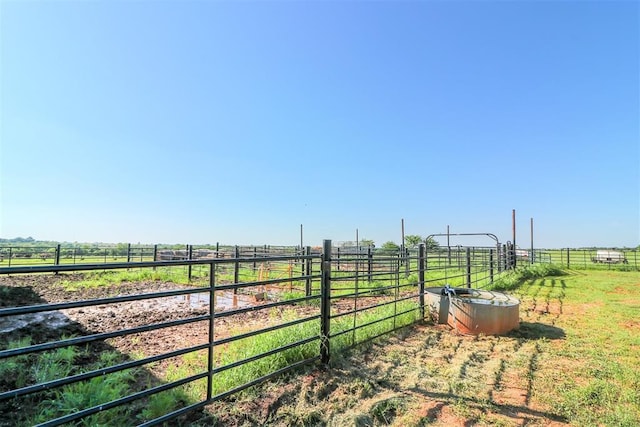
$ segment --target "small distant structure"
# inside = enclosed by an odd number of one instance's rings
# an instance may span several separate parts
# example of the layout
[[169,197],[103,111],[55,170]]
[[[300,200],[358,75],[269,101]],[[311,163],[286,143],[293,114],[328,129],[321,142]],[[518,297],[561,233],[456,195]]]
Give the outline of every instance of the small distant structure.
[[187,259],[187,250],[160,250],[157,254],[157,260],[163,261],[170,260],[183,260]]
[[[185,260],[189,259],[189,252],[186,250],[166,250],[164,249],[157,252],[156,260],[162,261],[171,260]],[[192,251],[191,255],[191,259],[213,259],[218,257],[220,255],[215,250],[203,249],[197,249]]]
[[524,260],[528,260],[529,258],[529,253],[527,250],[521,249],[516,249],[515,252],[517,259]]
[[628,262],[623,252],[611,250],[597,250],[596,255],[592,258],[592,262],[596,263],[615,264],[622,263],[627,264]]

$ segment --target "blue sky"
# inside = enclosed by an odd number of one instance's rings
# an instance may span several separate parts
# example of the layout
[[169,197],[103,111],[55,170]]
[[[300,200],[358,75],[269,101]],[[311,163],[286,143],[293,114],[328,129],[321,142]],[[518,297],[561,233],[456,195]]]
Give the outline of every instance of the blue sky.
[[302,223],[305,245],[320,246],[322,239],[355,240],[355,235],[381,243],[401,240],[401,218],[407,234],[459,233],[489,232],[510,241],[512,208],[517,210],[517,243],[528,248],[530,218],[534,218],[535,247],[636,246],[640,243],[640,7],[638,2],[555,1],[535,2],[353,1],[275,2],[153,1],[1,1],[0,6],[0,238],[25,237],[58,241],[158,243],[299,244]]

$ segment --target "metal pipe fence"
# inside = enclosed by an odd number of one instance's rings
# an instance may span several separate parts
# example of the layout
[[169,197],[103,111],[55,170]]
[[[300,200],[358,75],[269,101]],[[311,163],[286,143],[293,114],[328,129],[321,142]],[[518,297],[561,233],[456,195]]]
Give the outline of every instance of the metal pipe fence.
[[640,254],[638,249],[627,249],[571,248],[563,248],[561,249],[537,249],[533,251],[521,251],[518,257],[523,264],[545,263],[549,263],[572,269],[597,270],[640,271]]
[[[306,248],[292,246],[274,246],[270,245],[250,246],[226,245],[143,245],[123,244],[103,246],[97,245],[78,245],[58,244],[53,246],[9,245],[0,247],[0,267],[39,265],[85,264],[98,263],[159,261],[219,258],[245,257],[252,257],[257,259],[272,256],[302,254]],[[314,248],[317,255],[320,253],[318,248]]]
[[[81,422],[87,424],[104,423],[104,414],[114,414],[111,423],[157,425],[183,417],[207,405],[287,372],[318,363],[328,363],[331,355],[424,319],[424,287],[448,283],[455,286],[482,287],[491,282],[498,267],[498,257],[492,248],[459,248],[453,251],[425,251],[423,244],[415,251],[385,252],[368,250],[337,254],[330,241],[325,241],[321,249],[291,248],[291,252],[258,252],[257,246],[246,251],[233,246],[233,257],[207,257],[194,260],[195,248],[185,248],[192,260],[150,260],[106,263],[8,266],[0,268],[0,276],[30,274],[42,277],[50,272],[67,278],[81,272],[90,281],[91,274],[108,279],[123,272],[146,274],[170,273],[186,279],[184,287],[171,282],[165,289],[144,293],[122,294],[92,299],[46,301],[17,307],[7,297],[0,306],[0,366],[40,366],[53,360],[63,351],[75,348],[85,360],[91,354],[103,354],[106,347],[117,356],[103,357],[85,366],[72,366],[55,376],[32,373],[0,392],[0,413],[13,416],[12,421],[50,426]],[[74,336],[44,334],[41,338],[34,336],[28,342],[12,340],[12,335],[35,316],[55,316],[56,321],[76,325]],[[76,316],[78,312],[93,312],[98,320],[111,316],[119,308],[140,309],[139,321],[128,321],[106,330],[80,323]],[[124,386],[118,394],[87,400],[83,404],[65,408],[66,396],[78,390],[89,390],[112,380]],[[170,343],[169,347],[159,352],[128,354],[118,349],[136,347],[140,339],[154,339],[152,334],[160,332]],[[165,310],[173,304],[181,304],[176,317],[147,321],[142,307],[154,307]],[[10,295],[10,287],[0,282],[0,294]],[[156,404],[168,395],[173,405]],[[184,339],[195,327],[197,339]],[[34,412],[26,414],[14,408],[32,408]]]

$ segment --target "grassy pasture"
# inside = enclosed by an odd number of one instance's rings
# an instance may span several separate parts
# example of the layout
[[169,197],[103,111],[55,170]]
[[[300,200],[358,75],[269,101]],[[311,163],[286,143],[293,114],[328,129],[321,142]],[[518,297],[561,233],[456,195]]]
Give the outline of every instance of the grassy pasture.
[[[452,334],[449,329],[427,324],[414,327],[377,342],[365,344],[349,353],[335,356],[330,370],[318,373],[310,372],[259,388],[231,404],[217,403],[211,411],[220,418],[220,424],[285,426],[290,425],[383,426],[469,425],[506,426],[536,425],[613,426],[640,426],[640,273],[608,271],[561,271],[555,266],[522,270],[519,279],[511,277],[496,286],[508,289],[521,299],[521,327],[507,336],[464,336]],[[255,408],[269,408],[267,415],[247,415],[245,410]]]
[[[213,404],[207,421],[193,421],[193,425],[327,425],[350,426],[385,425],[408,426],[443,425],[531,425],[640,426],[640,272],[562,270],[552,265],[530,267],[504,277],[494,285],[521,298],[521,329],[504,337],[455,335],[445,328],[427,324],[417,326],[346,352],[342,350],[349,342],[335,342],[331,369],[318,371],[308,368],[246,391],[231,400]],[[85,384],[91,389],[65,388],[34,408],[27,424],[40,422],[72,409],[54,405],[83,405],[82,399],[92,397],[105,401],[129,393],[141,384],[159,380],[140,370],[131,370],[109,382],[95,381]],[[16,378],[20,382],[42,381],[93,368],[75,364],[87,358],[80,347],[76,352],[64,349],[44,353],[38,357],[18,358],[0,367],[3,378]],[[106,411],[88,421],[102,424],[138,422],[199,400],[204,392],[204,384],[196,383],[192,386],[165,392],[125,411]],[[318,326],[311,322],[259,337],[259,344],[229,346],[216,362],[223,365],[311,334]],[[285,360],[265,359],[247,366],[247,373],[236,367],[219,376],[216,392],[230,388],[261,372],[267,372],[279,364],[308,357],[317,351],[317,343],[299,349],[300,354],[283,354]],[[172,270],[159,268],[148,277],[137,277],[141,272],[95,273],[87,278],[85,286],[107,286],[120,280],[165,280],[183,284],[187,277],[184,266]],[[202,370],[205,363],[204,354],[193,353],[165,372],[165,381],[181,378]],[[372,337],[392,327],[381,323],[361,332]],[[110,364],[122,356],[105,352],[101,360],[93,363]],[[271,278],[288,274],[288,266],[273,267]],[[374,317],[384,317],[384,313],[372,313],[357,320],[359,324],[366,324]],[[452,279],[431,274],[434,287]],[[257,278],[259,270],[246,269],[247,278]],[[195,281],[207,282],[205,270]],[[409,315],[399,323],[411,323],[415,317]],[[336,323],[334,332],[350,326]],[[225,278],[231,279],[233,271],[225,271]],[[145,354],[130,354],[129,358],[140,358]],[[10,346],[25,346],[24,341]],[[240,325],[235,334],[245,330]]]

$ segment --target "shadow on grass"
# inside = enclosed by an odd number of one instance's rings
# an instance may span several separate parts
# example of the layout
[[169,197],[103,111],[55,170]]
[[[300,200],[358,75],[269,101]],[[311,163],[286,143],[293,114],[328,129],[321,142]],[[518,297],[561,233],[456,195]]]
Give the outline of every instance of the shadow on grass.
[[[463,402],[465,406],[472,408],[477,408],[484,414],[487,409],[487,405],[490,405],[491,412],[513,419],[524,419],[537,418],[559,422],[568,422],[568,419],[553,413],[533,409],[523,405],[501,404],[494,402],[488,402],[480,398],[465,397],[452,393],[446,393],[430,391],[417,387],[408,389],[427,398],[436,400],[440,402],[433,412],[426,415],[429,421],[434,421],[445,405],[443,402],[447,402],[451,404]],[[476,425],[476,420],[470,420],[464,425]]]
[[541,323],[521,322],[519,328],[519,329],[511,331],[508,335],[509,337],[529,340],[546,339],[553,340],[564,339],[566,335],[563,329],[553,326]]

